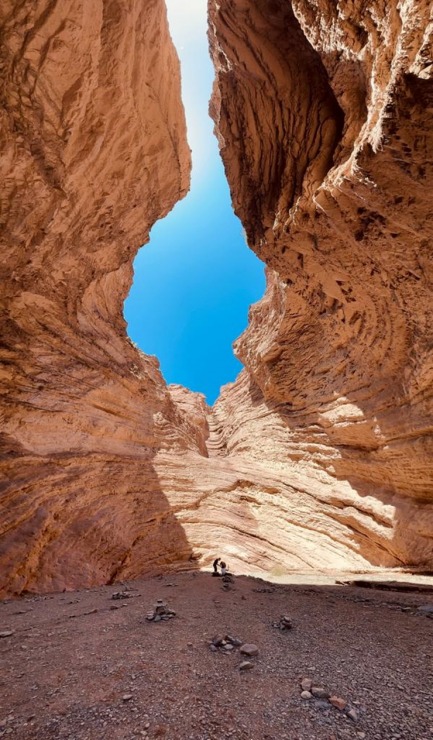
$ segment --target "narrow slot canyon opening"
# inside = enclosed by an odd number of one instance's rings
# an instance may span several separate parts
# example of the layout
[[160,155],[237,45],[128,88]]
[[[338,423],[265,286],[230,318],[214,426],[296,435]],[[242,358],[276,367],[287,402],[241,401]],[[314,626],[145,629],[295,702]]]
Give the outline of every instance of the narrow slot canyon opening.
[[[165,0],[74,0],[68,3],[39,0],[0,5],[3,118],[1,124],[3,286],[0,573],[0,598],[90,588],[147,575],[211,569],[217,554],[236,573],[282,582],[293,577],[331,583],[355,572],[387,580],[413,572],[427,579],[433,568],[432,330],[430,316],[432,276],[431,163],[433,131],[429,121],[433,92],[428,53],[428,5],[376,3],[374,14],[361,2],[347,13],[337,4],[295,0],[212,0],[168,1],[171,30],[183,62],[183,90],[193,162],[191,192],[154,230],[152,241],[136,260],[136,282],[125,307],[131,340],[160,359],[167,386],[153,357],[138,355],[125,333],[122,306],[131,282],[131,259],[149,237],[149,229],[187,193],[190,165],[177,56],[169,35]],[[246,324],[247,306],[263,293],[263,268],[245,244],[229,200],[248,234],[248,244],[269,268],[265,298],[251,310],[249,327],[235,347],[246,368],[241,373],[230,346]],[[216,73],[211,106],[225,174],[208,110],[213,75],[206,30]],[[73,617],[110,618],[108,607],[84,613],[80,605]],[[218,584],[209,580],[204,595]]]
[[207,36],[207,0],[194,0],[186,7],[177,0],[166,0],[170,31],[181,61],[182,95],[187,119],[188,139],[192,152],[191,188],[185,199],[177,204],[171,213],[153,227],[150,243],[140,250],[134,262],[134,281],[124,308],[130,338],[144,353],[157,356],[165,380],[205,394],[208,403],[212,405],[219,394],[221,385],[234,380],[241,368],[241,363],[235,358],[231,345],[246,327],[248,307],[264,294],[264,266],[246,245],[241,224],[232,211],[229,190],[208,110],[214,73],[209,54]]

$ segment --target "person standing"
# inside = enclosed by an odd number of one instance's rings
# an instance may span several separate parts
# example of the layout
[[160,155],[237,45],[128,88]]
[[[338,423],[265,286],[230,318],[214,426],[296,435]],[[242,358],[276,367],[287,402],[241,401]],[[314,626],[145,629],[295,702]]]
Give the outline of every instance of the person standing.
[[220,558],[216,558],[213,563],[213,576],[219,576],[218,567],[219,561],[220,563]]

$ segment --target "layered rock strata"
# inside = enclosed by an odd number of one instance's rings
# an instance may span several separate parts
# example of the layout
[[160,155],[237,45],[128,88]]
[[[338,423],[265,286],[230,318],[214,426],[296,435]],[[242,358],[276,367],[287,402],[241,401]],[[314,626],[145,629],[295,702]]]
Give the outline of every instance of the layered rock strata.
[[121,309],[132,278],[132,260],[156,219],[164,216],[188,188],[189,162],[176,56],[169,38],[163,0],[65,0],[61,5],[43,0],[17,4],[6,0],[0,9],[2,85],[0,137],[2,280],[2,395],[0,565],[2,594],[86,586],[209,561],[222,552],[233,570],[277,577],[292,569],[367,569],[373,566],[433,565],[431,334],[430,192],[433,144],[429,121],[432,108],[430,2],[329,3],[324,0],[210,0],[210,41],[217,74],[211,107],[234,203],[252,247],[268,266],[268,286],[263,300],[251,308],[249,327],[235,347],[246,368],[210,410],[200,395],[164,383],[155,360],[139,353],[127,339]]
[[[305,516],[304,526],[316,532],[322,527],[330,534],[335,525],[346,527],[351,548],[374,564],[433,564],[432,329],[430,319],[433,272],[429,256],[432,233],[430,197],[433,174],[433,134],[429,121],[433,104],[431,3],[423,2],[326,3],[319,0],[218,2],[210,0],[211,46],[217,74],[211,108],[235,208],[247,231],[250,245],[269,266],[267,291],[262,301],[251,308],[249,327],[235,347],[247,370],[215,406],[222,448],[232,457],[240,455],[284,469],[287,484],[301,471],[311,507],[317,514]],[[300,510],[283,498],[295,522]]]
[[163,0],[66,0],[60,4],[42,0],[20,4],[6,0],[0,6],[1,52],[0,175],[1,183],[2,314],[1,379],[2,412],[1,437],[2,473],[0,538],[1,590],[52,589],[109,581],[127,564],[133,574],[190,558],[191,549],[167,502],[151,463],[157,448],[204,450],[202,441],[162,379],[156,360],[142,356],[127,339],[121,310],[132,279],[132,260],[154,222],[165,215],[188,190],[190,163],[180,91],[179,63],[168,32]]

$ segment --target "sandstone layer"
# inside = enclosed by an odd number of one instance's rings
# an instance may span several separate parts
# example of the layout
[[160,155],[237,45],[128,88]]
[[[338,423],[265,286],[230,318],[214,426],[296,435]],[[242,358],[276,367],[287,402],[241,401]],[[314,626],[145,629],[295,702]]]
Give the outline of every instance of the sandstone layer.
[[1,183],[2,314],[1,379],[2,410],[1,437],[2,471],[0,538],[1,590],[47,589],[109,581],[127,562],[140,573],[145,562],[150,568],[188,559],[192,551],[161,490],[151,464],[156,448],[201,448],[196,433],[162,379],[156,359],[143,357],[127,339],[122,311],[132,278],[132,261],[138,248],[148,240],[149,229],[186,193],[189,185],[190,153],[187,145],[178,60],[168,33],[165,4],[160,0],[75,0],[17,3],[6,0],[0,6],[1,52],[0,175]]
[[331,3],[326,0],[210,0],[210,42],[217,74],[211,107],[234,204],[252,248],[269,265],[265,298],[251,309],[249,326],[235,348],[246,369],[209,410],[202,397],[178,386],[165,386],[156,360],[140,354],[127,338],[121,309],[132,279],[132,259],[153,225],[187,192],[190,162],[180,92],[178,61],[169,37],[163,0],[37,0],[19,5],[7,0],[0,9],[2,86],[0,137],[2,280],[2,395],[0,561],[0,593],[58,589],[105,583],[167,568],[206,566],[218,552],[238,572],[279,576],[291,569],[366,569],[376,566],[433,566],[432,440],[431,213],[433,103],[430,2],[420,0]]
[[[431,2],[328,3],[322,0],[210,2],[211,47],[217,74],[211,108],[236,211],[244,223],[251,248],[269,265],[267,290],[263,300],[251,308],[249,326],[235,348],[247,371],[224,392],[214,411],[222,447],[231,458],[241,456],[281,471],[285,484],[296,488],[296,498],[279,493],[269,499],[269,512],[281,505],[282,523],[272,523],[279,533],[290,525],[310,530],[303,540],[314,543],[321,531],[337,551],[343,544],[373,564],[433,564],[432,326],[431,193],[433,178],[433,132],[429,122],[433,108]],[[308,563],[331,563],[323,548],[300,546],[296,537],[286,533],[283,559],[308,555]],[[261,529],[266,518],[260,503],[261,492],[251,497],[251,508],[260,507]],[[294,503],[301,492],[306,494],[306,505]],[[270,537],[266,536],[263,549],[269,549]]]

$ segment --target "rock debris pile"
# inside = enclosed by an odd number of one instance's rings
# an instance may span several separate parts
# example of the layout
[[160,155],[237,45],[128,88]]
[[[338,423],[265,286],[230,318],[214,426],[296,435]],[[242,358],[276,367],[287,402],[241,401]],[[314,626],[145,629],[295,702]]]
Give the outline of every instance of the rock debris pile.
[[301,692],[300,696],[304,701],[315,700],[315,705],[321,709],[327,709],[333,707],[346,714],[355,723],[358,719],[358,710],[345,699],[335,694],[331,694],[325,687],[314,684],[313,680],[307,677],[300,681]]
[[227,591],[229,591],[234,582],[234,580],[232,574],[228,573],[227,573],[221,578],[222,586],[222,590]]
[[220,651],[223,652],[230,652],[234,649],[242,646],[244,641],[226,634],[224,638],[223,636],[217,635],[208,643],[211,651],[216,652]]
[[112,594],[111,599],[114,600],[122,600],[131,598],[132,596],[133,595],[126,591],[122,591],[120,592],[116,592]]
[[149,621],[157,622],[170,620],[176,616],[176,612],[168,607],[166,603],[162,599],[158,599],[152,611],[149,611],[146,616],[146,620]]
[[281,616],[280,621],[276,622],[273,623],[273,627],[277,628],[281,631],[288,631],[290,630],[294,627],[290,618],[286,616]]
[[126,587],[121,591],[114,592],[111,596],[111,600],[117,602],[122,602],[119,604],[114,604],[110,606],[110,610],[114,611],[119,609],[123,607],[127,607],[129,603],[124,603],[128,600],[133,598],[140,594],[134,594],[130,591],[136,591],[136,589],[128,588],[130,587]]
[[[229,654],[239,648],[239,653],[245,658],[249,658],[256,657],[259,653],[259,649],[256,644],[249,643],[245,643],[241,640],[235,637],[228,635],[224,637],[217,635],[208,644],[211,652]],[[238,667],[240,671],[245,671],[254,668],[254,663],[249,660],[243,660]]]

